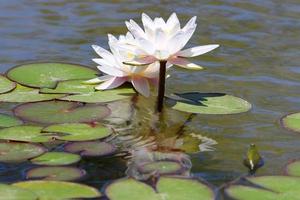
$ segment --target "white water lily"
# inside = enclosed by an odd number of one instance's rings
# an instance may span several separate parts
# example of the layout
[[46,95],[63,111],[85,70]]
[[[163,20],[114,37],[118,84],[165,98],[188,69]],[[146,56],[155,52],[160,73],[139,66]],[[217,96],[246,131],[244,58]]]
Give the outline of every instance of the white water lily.
[[118,39],[111,35],[108,35],[109,40],[109,44],[111,52],[106,50],[102,47],[95,45],[91,45],[96,52],[101,58],[96,58],[92,60],[98,64],[97,68],[106,75],[86,81],[84,82],[89,84],[102,83],[94,88],[100,90],[112,89],[118,87],[126,82],[131,82],[133,86],[138,92],[147,97],[150,95],[150,88],[149,84],[154,84],[155,86],[158,82],[159,65],[160,64],[156,62],[146,66],[137,66],[127,65],[123,63],[126,59],[127,60],[133,56],[129,54],[120,54],[120,44],[128,43],[132,43],[134,39],[132,35],[129,32],[126,36],[122,35]]
[[125,62],[129,63],[142,65],[152,63],[156,61],[166,61],[170,64],[173,64],[184,68],[193,69],[202,69],[202,67],[188,61],[186,58],[193,57],[204,54],[218,47],[218,44],[214,44],[194,47],[189,49],[181,50],[187,43],[193,34],[196,28],[196,16],[192,17],[183,28],[180,27],[180,23],[175,13],[172,14],[166,22],[161,18],[156,18],[153,20],[147,15],[143,13],[142,16],[143,30],[134,20],[127,21],[126,25],[128,29],[133,35],[134,39],[122,47],[125,53],[130,52],[133,56]]

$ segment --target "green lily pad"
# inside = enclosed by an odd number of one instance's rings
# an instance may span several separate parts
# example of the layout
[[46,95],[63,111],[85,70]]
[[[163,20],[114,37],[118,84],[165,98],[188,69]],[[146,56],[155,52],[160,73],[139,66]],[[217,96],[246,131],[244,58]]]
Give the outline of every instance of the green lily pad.
[[43,93],[47,93],[64,94],[77,94],[94,92],[95,91],[94,87],[96,86],[92,85],[89,85],[81,83],[85,80],[80,79],[82,80],[70,80],[58,82],[57,86],[53,89],[49,88],[44,88],[40,89],[40,92]]
[[13,82],[6,78],[5,76],[1,75],[0,76],[0,94],[3,93],[4,93],[8,92],[12,90],[16,87],[16,83]]
[[34,193],[29,190],[14,186],[4,184],[0,184],[0,193],[1,199],[8,200],[21,200],[19,199],[26,200],[34,200],[38,199],[38,196]]
[[79,155],[75,154],[68,153],[62,152],[48,152],[44,154],[31,160],[32,163],[40,165],[58,166],[61,165],[69,165],[78,162],[81,158]]
[[259,177],[246,178],[251,182],[261,187],[254,187],[242,185],[232,185],[225,189],[226,194],[235,199],[240,200],[275,200],[273,199],[280,200],[295,200],[299,199],[300,193],[300,177],[278,176],[263,176]]
[[60,98],[61,100],[74,101],[89,103],[102,103],[114,101],[124,99],[132,96],[136,92],[131,88],[119,88],[117,89],[107,90],[99,91],[88,93],[75,95],[71,95],[64,97]]
[[285,169],[286,174],[292,176],[300,176],[300,162],[299,160],[295,160],[297,161],[294,161],[288,164]]
[[115,152],[116,151],[116,147],[113,145],[105,142],[95,141],[89,141],[85,142],[75,142],[67,144],[64,146],[64,150],[71,153],[78,153],[82,156],[102,156],[109,155]]
[[214,200],[214,194],[212,190],[207,186],[203,184],[196,180],[171,177],[161,177],[156,185],[156,191],[148,185],[142,182],[137,181],[133,179],[124,179],[116,181],[111,184],[107,187],[105,191],[110,200],[141,200],[139,199],[148,200],[186,200],[197,199]]
[[28,121],[45,124],[66,123],[89,122],[93,122],[98,121],[102,119],[110,114],[110,110],[106,106],[100,105],[91,105],[74,102],[58,101],[44,101],[46,102],[29,103],[20,105],[14,109],[15,115],[26,121]]
[[169,177],[161,177],[158,182],[156,186],[158,193],[160,193],[163,197],[166,193],[167,198],[165,199],[174,200],[185,200],[198,199],[213,200],[214,198],[214,194],[212,190],[206,185],[196,180],[190,179],[184,179]]
[[15,183],[12,185],[14,186],[32,191],[33,192],[37,195],[39,200],[64,200],[68,199],[87,198],[93,198],[100,197],[101,193],[96,189],[92,187],[76,183],[67,182],[59,181],[40,181],[36,180],[34,181],[27,181]]
[[43,127],[27,125],[19,125],[21,126],[17,126],[1,129],[0,132],[0,139],[5,140],[21,141],[26,142],[47,142],[52,140],[53,139],[49,136],[43,136],[43,132],[42,134],[41,131],[43,128]]
[[177,100],[168,98],[166,102],[168,106],[172,107],[173,109],[185,112],[193,113],[206,114],[233,114],[245,112],[249,111],[251,108],[251,104],[244,100],[240,98],[220,93],[208,93],[190,92],[192,93],[176,94],[178,96]]
[[140,199],[147,200],[160,200],[159,194],[157,194],[153,188],[146,184],[142,182],[140,182],[130,178],[131,179],[124,179],[118,180],[109,185],[108,186],[105,191],[106,194],[110,200],[142,200]]
[[43,146],[35,144],[26,143],[12,142],[0,142],[0,161],[9,163],[14,162],[21,162],[38,156],[46,152],[46,150]]
[[288,129],[296,132],[300,132],[300,112],[296,113],[294,113],[287,115],[281,119],[281,123],[284,127]]
[[31,169],[30,170],[26,172],[26,178],[29,179],[38,179],[47,180],[66,181],[73,181],[81,178],[86,175],[86,171],[85,170],[73,167],[61,167],[51,166],[48,166],[44,167],[39,167]]
[[64,96],[66,95],[58,94],[40,94],[38,89],[35,89],[23,86],[18,84],[15,89],[11,92],[10,93],[0,94],[0,102],[10,102],[19,103],[34,102],[50,100],[59,98]]
[[139,167],[139,171],[142,173],[155,173],[163,175],[166,174],[174,174],[179,173],[183,170],[181,164],[177,162],[171,161],[155,161],[157,162],[152,162],[146,163],[140,166]]
[[20,125],[23,123],[22,121],[14,117],[9,115],[3,114],[0,113],[0,127],[8,127]]
[[86,79],[95,78],[97,73],[96,71],[90,68],[79,65],[74,64],[60,63],[50,63],[52,62],[46,63],[38,63],[26,64],[14,67],[7,72],[7,76],[12,80],[17,82],[23,85],[31,87],[44,88],[44,87],[49,88],[54,88],[58,81],[70,80],[79,79]]
[[59,134],[55,137],[61,140],[72,141],[85,141],[90,140],[101,139],[109,136],[112,132],[110,129],[105,127],[100,124],[96,124],[76,123],[66,123],[64,124],[57,124],[49,126],[44,129],[43,128],[43,132],[57,133]]

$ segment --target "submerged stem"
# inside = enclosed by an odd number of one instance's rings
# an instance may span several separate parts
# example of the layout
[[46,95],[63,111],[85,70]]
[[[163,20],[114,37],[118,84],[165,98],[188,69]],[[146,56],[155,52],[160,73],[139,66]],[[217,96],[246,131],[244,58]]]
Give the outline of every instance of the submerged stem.
[[157,100],[157,112],[161,112],[163,108],[164,97],[165,91],[165,85],[166,69],[166,65],[167,61],[160,61],[160,65],[159,80],[159,84]]

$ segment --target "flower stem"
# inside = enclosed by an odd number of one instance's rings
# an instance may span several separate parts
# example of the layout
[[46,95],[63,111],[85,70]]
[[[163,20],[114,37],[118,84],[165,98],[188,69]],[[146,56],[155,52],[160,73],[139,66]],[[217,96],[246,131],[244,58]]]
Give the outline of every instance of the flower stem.
[[159,80],[159,84],[157,100],[157,112],[161,112],[163,108],[164,99],[165,89],[165,85],[166,69],[166,65],[167,61],[160,61],[160,65]]

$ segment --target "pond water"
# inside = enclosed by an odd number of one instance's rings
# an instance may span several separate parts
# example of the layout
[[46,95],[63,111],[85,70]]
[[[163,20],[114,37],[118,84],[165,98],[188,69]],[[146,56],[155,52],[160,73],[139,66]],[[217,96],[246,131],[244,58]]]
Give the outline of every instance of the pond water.
[[[248,173],[242,162],[250,143],[255,143],[265,161],[265,165],[257,171],[256,175],[282,174],[283,166],[292,159],[299,159],[300,135],[283,129],[277,121],[286,114],[300,110],[300,72],[299,68],[300,54],[298,50],[300,43],[300,3],[295,0],[268,0],[264,1],[254,0],[245,1],[239,0],[213,1],[205,0],[193,1],[107,1],[89,0],[85,1],[67,0],[44,1],[40,0],[1,0],[0,5],[0,73],[4,73],[13,66],[32,61],[59,61],[83,64],[95,68],[96,64],[90,60],[96,56],[90,44],[97,44],[107,48],[107,33],[118,35],[127,32],[123,22],[131,18],[139,22],[141,13],[145,12],[152,17],[157,16],[168,17],[172,12],[176,12],[182,22],[186,22],[190,17],[196,15],[198,27],[189,44],[190,46],[214,43],[220,44],[220,47],[211,53],[196,58],[194,61],[205,67],[205,70],[195,72],[174,68],[170,72],[171,77],[167,81],[167,93],[194,91],[209,92],[222,92],[246,99],[252,104],[252,109],[245,113],[229,115],[196,115],[187,125],[187,131],[213,139],[218,143],[213,151],[193,153],[189,154],[192,163],[191,174],[204,179],[217,186]],[[83,160],[80,164],[92,175],[84,183],[99,187],[111,180],[125,176],[127,158],[115,156],[98,160]],[[150,101],[142,98],[138,106],[138,123],[134,122],[134,132],[136,139],[141,133],[145,139],[152,116],[145,107],[153,107]],[[30,167],[27,163],[20,165],[1,165],[0,182],[9,183],[24,179],[24,171]],[[179,122],[184,122],[188,116],[180,111],[170,114]],[[181,127],[174,124],[167,132],[172,136]],[[10,104],[1,104],[1,112],[7,111]]]

